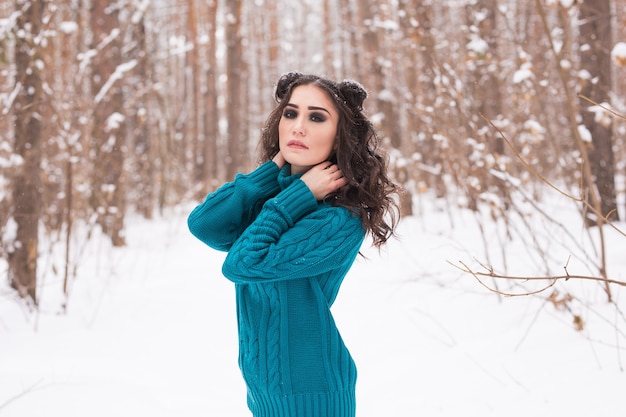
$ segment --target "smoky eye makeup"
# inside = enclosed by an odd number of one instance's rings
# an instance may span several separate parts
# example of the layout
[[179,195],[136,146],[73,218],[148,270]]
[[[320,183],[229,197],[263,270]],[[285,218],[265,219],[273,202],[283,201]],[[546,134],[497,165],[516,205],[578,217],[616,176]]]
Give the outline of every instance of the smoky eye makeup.
[[297,113],[295,110],[288,108],[283,111],[283,115],[282,116],[288,119],[291,119],[297,117]]
[[311,121],[316,122],[323,122],[327,120],[326,116],[321,113],[316,112],[312,112],[309,117]]
[[[313,106],[308,106],[308,119],[313,122],[320,123],[325,122],[330,116],[330,112],[323,107]],[[283,111],[282,117],[289,119],[297,118],[299,106],[292,103],[288,103]]]

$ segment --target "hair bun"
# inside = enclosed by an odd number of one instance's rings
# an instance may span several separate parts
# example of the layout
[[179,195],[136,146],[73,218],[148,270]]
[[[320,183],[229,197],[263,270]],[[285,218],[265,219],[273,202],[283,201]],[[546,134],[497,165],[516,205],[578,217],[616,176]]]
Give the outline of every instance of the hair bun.
[[355,81],[349,80],[345,80],[338,84],[338,87],[341,93],[350,107],[355,108],[359,110],[363,110],[363,101],[367,98],[368,94],[361,84]]
[[278,102],[283,99],[283,98],[289,90],[289,88],[293,82],[303,76],[303,74],[298,72],[289,72],[282,75],[278,80],[276,89],[275,96]]

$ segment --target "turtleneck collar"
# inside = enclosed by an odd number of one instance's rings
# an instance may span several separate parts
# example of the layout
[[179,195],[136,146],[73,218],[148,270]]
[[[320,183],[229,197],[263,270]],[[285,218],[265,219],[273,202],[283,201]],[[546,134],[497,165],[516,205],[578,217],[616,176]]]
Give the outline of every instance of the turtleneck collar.
[[300,178],[303,174],[291,174],[291,165],[287,163],[281,168],[277,180],[281,190],[284,190],[296,180]]

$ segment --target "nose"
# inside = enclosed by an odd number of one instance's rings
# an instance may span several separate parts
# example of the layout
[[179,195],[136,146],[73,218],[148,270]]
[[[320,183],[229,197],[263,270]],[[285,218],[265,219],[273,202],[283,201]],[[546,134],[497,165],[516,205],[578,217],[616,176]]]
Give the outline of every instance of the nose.
[[292,130],[294,135],[304,135],[304,129],[303,122],[302,118],[298,117],[294,122]]

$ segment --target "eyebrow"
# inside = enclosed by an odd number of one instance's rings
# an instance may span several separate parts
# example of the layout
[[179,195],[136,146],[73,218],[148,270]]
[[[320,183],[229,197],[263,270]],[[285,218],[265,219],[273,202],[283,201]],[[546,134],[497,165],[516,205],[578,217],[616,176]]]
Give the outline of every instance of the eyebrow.
[[[331,115],[331,114],[326,108],[322,107],[312,106],[308,106],[308,110],[318,110],[323,111]],[[299,107],[298,105],[291,103],[289,103],[285,106],[290,107],[292,107],[298,109]]]

